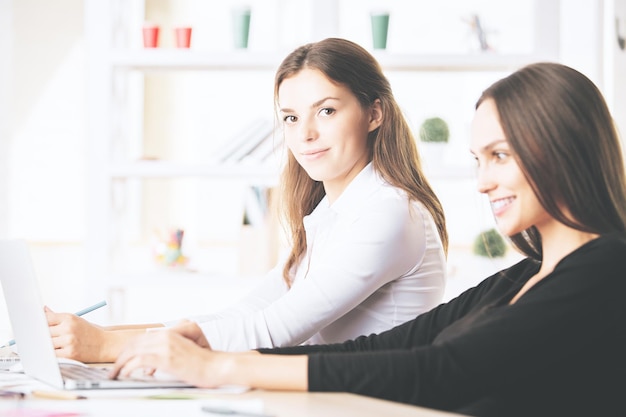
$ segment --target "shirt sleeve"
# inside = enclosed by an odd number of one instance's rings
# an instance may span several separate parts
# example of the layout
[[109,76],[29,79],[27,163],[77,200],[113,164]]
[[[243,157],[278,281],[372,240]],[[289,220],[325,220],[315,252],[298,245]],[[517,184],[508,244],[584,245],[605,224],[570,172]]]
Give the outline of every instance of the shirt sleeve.
[[[621,272],[624,266],[622,253],[598,263],[566,262],[536,285],[512,306],[506,302],[483,305],[455,320],[448,310],[456,300],[393,330],[329,351],[309,354],[309,391],[346,391],[430,407],[451,409],[494,392],[516,393],[523,389],[536,389],[538,395],[555,394],[559,389],[570,395],[590,387],[579,387],[581,381],[602,386],[607,378],[593,378],[613,372],[617,376],[622,370],[614,364],[620,363],[624,343],[616,329],[623,325],[625,305],[620,298],[626,288]],[[426,321],[436,322],[437,311],[447,316],[448,325],[434,330],[438,335],[429,343],[424,335]],[[504,275],[500,280],[510,279]]]
[[289,291],[256,311],[245,312],[237,317],[229,317],[205,322],[200,325],[213,349],[231,351],[300,344],[326,326],[351,310],[386,283],[399,277],[416,266],[424,251],[424,219],[417,210],[410,210],[408,200],[385,200],[368,212],[354,217],[344,216],[335,229],[329,245],[323,248],[311,248],[315,253],[315,262],[303,267],[309,268],[305,278],[295,282]]

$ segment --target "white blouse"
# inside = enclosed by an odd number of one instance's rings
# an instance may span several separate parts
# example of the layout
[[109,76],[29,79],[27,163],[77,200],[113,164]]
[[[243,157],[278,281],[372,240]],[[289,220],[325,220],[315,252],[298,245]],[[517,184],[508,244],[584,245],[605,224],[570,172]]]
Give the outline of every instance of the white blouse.
[[334,343],[373,333],[378,333],[405,322],[434,307],[442,301],[446,278],[446,261],[438,232],[431,216],[421,203],[410,202],[405,192],[386,183],[374,170],[370,163],[357,175],[331,207],[326,196],[312,213],[304,218],[308,250],[298,265],[296,276],[290,290],[282,278],[283,260],[265,276],[259,286],[234,306],[214,315],[191,318],[199,324],[211,346],[215,350],[238,351],[266,347],[291,346],[304,343]]

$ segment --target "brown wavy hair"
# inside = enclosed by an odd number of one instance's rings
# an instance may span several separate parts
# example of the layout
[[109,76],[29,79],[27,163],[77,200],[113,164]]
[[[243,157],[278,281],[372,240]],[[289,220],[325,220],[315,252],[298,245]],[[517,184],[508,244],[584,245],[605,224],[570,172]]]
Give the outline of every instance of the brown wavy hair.
[[[618,132],[601,92],[585,75],[563,64],[544,62],[529,65],[500,80],[485,90],[477,103],[476,108],[485,100],[493,99],[498,112],[501,126],[518,164],[542,206],[556,220],[575,229],[600,235],[615,231],[625,232],[626,226],[626,193],[625,170]],[[537,260],[542,259],[541,236],[534,226],[510,238],[513,244],[523,253]],[[569,212],[569,217],[564,214],[562,206]]]
[[[283,60],[275,74],[274,101],[278,110],[278,92],[282,81],[295,75],[305,68],[318,70],[331,80],[348,88],[359,101],[363,108],[369,108],[376,99],[380,100],[383,117],[382,125],[370,133],[368,139],[371,160],[374,168],[388,183],[405,191],[411,199],[421,202],[431,214],[436,224],[445,253],[447,254],[448,238],[443,208],[422,171],[421,164],[413,134],[393,95],[390,85],[379,64],[371,54],[356,43],[341,38],[329,38],[321,41],[304,45],[296,49]],[[289,151],[286,164],[282,173],[281,196],[285,210],[281,215],[291,232],[292,248],[283,270],[283,277],[289,286],[293,278],[293,269],[306,250],[306,241],[303,218],[311,213],[325,195],[323,183],[312,180]]]

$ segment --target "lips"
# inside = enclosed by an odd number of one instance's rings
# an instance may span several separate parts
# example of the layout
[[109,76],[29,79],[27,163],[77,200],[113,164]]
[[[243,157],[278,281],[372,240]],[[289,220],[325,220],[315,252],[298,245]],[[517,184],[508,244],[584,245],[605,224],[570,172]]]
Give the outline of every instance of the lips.
[[322,149],[308,150],[300,153],[306,159],[313,160],[311,159],[316,159],[324,155],[329,149],[330,148],[326,148]]
[[498,215],[505,211],[507,208],[515,199],[514,197],[509,197],[505,198],[498,199],[491,201],[491,206],[492,210],[495,215]]

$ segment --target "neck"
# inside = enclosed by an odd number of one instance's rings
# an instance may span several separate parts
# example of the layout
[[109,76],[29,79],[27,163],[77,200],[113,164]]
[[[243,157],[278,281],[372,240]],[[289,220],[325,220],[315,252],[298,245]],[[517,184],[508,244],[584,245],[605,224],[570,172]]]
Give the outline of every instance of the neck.
[[560,223],[556,223],[543,230],[539,230],[542,237],[542,252],[543,256],[541,270],[545,272],[549,272],[553,270],[556,265],[566,256],[575,250],[592,240],[600,235],[574,229]]

